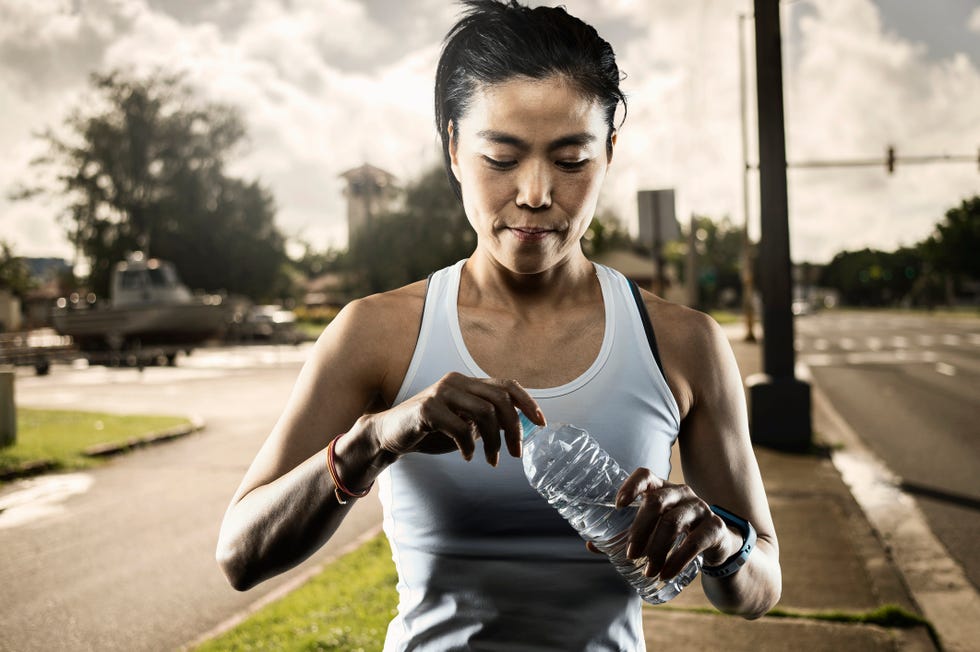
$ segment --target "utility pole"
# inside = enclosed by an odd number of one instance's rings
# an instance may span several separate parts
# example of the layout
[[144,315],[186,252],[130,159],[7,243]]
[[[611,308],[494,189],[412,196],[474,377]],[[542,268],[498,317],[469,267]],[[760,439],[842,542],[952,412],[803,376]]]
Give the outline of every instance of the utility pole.
[[744,28],[743,21],[749,17],[745,14],[738,14],[738,22],[740,105],[742,148],[742,176],[743,208],[742,255],[742,274],[743,314],[746,329],[745,342],[755,342],[754,323],[755,319],[754,310],[754,274],[749,233],[749,201],[748,178],[749,171],[748,152],[747,102],[745,60]]
[[747,378],[750,400],[750,426],[753,442],[785,450],[804,451],[810,446],[812,437],[810,385],[795,378],[795,357],[793,332],[791,262],[789,244],[788,205],[781,58],[779,0],[754,0],[761,212],[761,234],[759,246],[760,279],[759,284],[763,298],[763,373]]

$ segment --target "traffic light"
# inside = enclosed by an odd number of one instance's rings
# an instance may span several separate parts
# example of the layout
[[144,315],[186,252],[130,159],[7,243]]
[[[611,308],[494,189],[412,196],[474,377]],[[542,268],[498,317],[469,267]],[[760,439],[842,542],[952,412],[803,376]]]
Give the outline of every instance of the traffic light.
[[895,152],[895,148],[892,146],[888,146],[887,151],[887,157],[886,162],[887,172],[890,174],[894,173],[896,159]]

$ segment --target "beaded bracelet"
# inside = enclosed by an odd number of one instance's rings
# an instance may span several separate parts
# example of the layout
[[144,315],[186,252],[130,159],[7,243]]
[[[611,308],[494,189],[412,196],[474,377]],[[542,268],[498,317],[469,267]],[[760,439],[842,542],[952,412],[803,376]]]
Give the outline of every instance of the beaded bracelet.
[[330,476],[335,486],[334,492],[339,504],[344,505],[349,504],[344,495],[351,498],[359,498],[367,496],[373,486],[373,482],[366,488],[359,492],[350,491],[341,481],[335,467],[335,456],[334,449],[336,441],[346,433],[341,433],[331,440],[326,449],[327,467]]

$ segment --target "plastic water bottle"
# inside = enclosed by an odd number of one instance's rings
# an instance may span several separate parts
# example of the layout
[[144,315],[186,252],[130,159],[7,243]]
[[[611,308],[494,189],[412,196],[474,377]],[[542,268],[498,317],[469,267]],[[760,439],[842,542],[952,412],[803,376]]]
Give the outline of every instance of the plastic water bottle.
[[[644,601],[653,604],[661,604],[672,599],[697,576],[703,563],[700,555],[675,577],[666,582],[658,577],[648,578],[643,572],[647,562],[646,556],[632,561],[626,555],[629,528],[638,510],[638,501],[620,509],[615,508],[616,494],[629,475],[608,455],[588,432],[569,424],[555,423],[542,427],[532,423],[524,414],[519,414],[524,433],[522,460],[525,474],[529,482],[575,529],[583,539],[592,543],[608,557],[615,568],[633,587]],[[675,548],[683,538],[682,534],[674,543]]]

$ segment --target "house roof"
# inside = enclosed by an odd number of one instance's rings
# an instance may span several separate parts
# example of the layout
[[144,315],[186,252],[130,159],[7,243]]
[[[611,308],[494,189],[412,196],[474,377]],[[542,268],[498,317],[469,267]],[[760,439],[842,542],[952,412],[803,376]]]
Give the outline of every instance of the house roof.
[[350,169],[338,175],[349,182],[371,180],[375,185],[382,186],[390,185],[395,182],[396,178],[393,174],[372,165],[366,163],[358,167]]
[[655,278],[655,264],[651,257],[641,255],[626,249],[608,250],[599,255],[592,257],[593,261],[617,270],[629,278],[646,280]]

